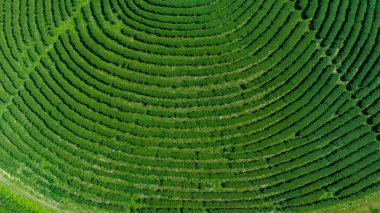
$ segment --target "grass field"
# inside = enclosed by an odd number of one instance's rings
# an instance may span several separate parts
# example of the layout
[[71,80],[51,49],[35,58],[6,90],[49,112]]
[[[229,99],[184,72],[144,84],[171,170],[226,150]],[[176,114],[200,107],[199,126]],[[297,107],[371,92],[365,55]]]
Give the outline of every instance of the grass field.
[[96,0],[0,0],[0,212],[309,212],[380,212],[380,0]]

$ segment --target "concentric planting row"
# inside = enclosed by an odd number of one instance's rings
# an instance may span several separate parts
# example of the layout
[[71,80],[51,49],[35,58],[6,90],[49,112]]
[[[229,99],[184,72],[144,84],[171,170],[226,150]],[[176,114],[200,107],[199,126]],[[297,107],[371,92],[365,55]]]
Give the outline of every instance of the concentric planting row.
[[380,116],[380,55],[380,3],[374,0],[289,1],[283,0],[164,0],[74,0],[58,1],[36,0],[8,0],[0,2],[0,167],[47,197],[63,203],[72,202],[92,208],[120,211],[206,211],[301,210],[329,207],[342,202],[352,202],[380,190],[380,152],[379,148]]

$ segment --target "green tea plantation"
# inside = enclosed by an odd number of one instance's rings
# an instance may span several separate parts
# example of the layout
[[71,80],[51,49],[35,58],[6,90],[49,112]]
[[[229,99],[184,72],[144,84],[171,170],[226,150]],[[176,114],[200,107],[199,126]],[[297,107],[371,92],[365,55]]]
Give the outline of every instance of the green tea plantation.
[[95,212],[181,213],[194,212],[236,213],[287,212],[380,212],[380,0],[0,0],[0,213]]

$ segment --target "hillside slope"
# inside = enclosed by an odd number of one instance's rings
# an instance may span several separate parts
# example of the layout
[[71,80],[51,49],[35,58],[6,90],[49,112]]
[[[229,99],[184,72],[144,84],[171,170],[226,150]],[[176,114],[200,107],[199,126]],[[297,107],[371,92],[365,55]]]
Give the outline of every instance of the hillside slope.
[[0,209],[11,212],[213,212],[323,211],[356,209],[365,212],[369,207],[378,208],[380,184],[380,2],[373,0],[127,0],[2,0],[0,4],[0,168],[4,176],[0,182]]

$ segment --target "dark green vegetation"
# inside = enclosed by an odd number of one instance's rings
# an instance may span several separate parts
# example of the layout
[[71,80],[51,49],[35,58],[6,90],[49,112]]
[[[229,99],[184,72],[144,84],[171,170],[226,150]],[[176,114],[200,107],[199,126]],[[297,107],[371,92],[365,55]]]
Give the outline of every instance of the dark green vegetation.
[[6,185],[0,188],[0,210],[12,212],[32,212],[65,210],[75,212],[81,211],[196,212],[306,211],[355,205],[380,192],[380,32],[380,0],[99,0],[0,0],[0,167],[5,175],[0,180],[7,184],[9,177],[20,186],[20,191]]

